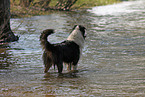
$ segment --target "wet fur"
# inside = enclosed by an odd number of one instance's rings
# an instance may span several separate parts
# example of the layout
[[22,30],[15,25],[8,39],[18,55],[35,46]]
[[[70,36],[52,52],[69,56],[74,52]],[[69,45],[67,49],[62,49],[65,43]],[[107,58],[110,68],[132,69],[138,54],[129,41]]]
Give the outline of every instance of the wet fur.
[[45,67],[44,73],[45,71],[45,73],[48,72],[48,71],[53,64],[55,68],[55,64],[56,65],[59,73],[62,73],[63,67],[63,63],[67,63],[69,66],[70,71],[71,69],[71,64],[73,67],[73,69],[77,69],[77,64],[79,60],[82,50],[83,46],[84,46],[85,34],[85,27],[84,27],[80,25],[79,26],[75,25],[71,33],[68,37],[67,40],[64,41],[60,43],[55,44],[51,44],[51,43],[47,41],[47,37],[51,34],[54,33],[53,29],[47,29],[42,32],[40,38],[41,43],[42,47],[44,50],[43,56],[43,60]]

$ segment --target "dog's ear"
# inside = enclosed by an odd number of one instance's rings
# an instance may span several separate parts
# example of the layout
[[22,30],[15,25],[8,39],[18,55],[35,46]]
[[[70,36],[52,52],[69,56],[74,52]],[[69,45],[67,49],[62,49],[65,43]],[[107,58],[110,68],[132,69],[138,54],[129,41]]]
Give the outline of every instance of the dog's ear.
[[78,26],[76,24],[72,29],[70,33],[71,34],[73,30],[76,30],[74,29]]
[[75,24],[73,29],[74,29],[78,26],[77,25],[76,26]]

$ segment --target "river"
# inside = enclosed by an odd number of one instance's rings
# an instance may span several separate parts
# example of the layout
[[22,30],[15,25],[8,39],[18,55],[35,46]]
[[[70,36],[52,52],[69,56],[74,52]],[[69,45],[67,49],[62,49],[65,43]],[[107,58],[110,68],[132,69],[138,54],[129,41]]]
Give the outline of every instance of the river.
[[[0,54],[0,96],[5,97],[16,97],[14,96],[23,97],[21,96],[28,97],[70,97],[97,97],[128,96],[137,96],[141,97],[145,96],[145,0],[138,0],[136,1],[125,1],[121,3],[110,5],[94,7],[89,9],[80,11],[72,12],[63,12],[51,13],[50,15],[36,16],[28,18],[21,18],[11,19],[11,27],[14,32],[20,36],[20,40],[9,44],[1,45]],[[75,24],[79,24],[84,25],[87,29],[87,36],[85,46],[83,50],[83,54],[79,62],[78,69],[78,73],[67,73],[67,70],[65,66],[63,72],[64,74],[60,76],[52,67],[48,73],[43,73],[44,69],[42,58],[42,50],[40,44],[39,38],[41,31],[48,28],[55,29],[55,33],[50,36],[51,43],[55,43],[60,42],[66,39],[70,32],[72,28]]]

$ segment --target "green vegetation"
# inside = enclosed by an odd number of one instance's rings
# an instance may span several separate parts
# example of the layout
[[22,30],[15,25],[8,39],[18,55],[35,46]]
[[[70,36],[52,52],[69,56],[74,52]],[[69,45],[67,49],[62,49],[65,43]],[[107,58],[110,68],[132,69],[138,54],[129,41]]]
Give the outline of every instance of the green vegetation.
[[110,4],[117,3],[121,1],[122,0],[78,0],[74,6],[77,7],[81,6],[81,8],[87,8],[96,6],[100,6]]
[[[74,4],[73,8],[77,8],[78,9],[83,8],[87,8],[91,7],[104,5],[116,3],[120,2],[122,0],[79,0]],[[50,6],[54,6],[57,2],[59,0],[52,0],[50,4]],[[37,1],[38,1],[39,0],[37,0]]]
[[[43,15],[48,14],[52,11],[55,11],[53,10],[46,10],[43,8],[42,8],[41,4],[36,6],[33,6],[34,3],[41,1],[42,0],[34,0],[33,3],[31,3],[29,7],[24,7],[20,6],[20,0],[11,0],[11,14],[13,18],[16,17],[28,17],[36,15]],[[85,8],[89,8],[91,7],[104,5],[116,3],[120,2],[122,0],[77,0],[77,2],[70,8],[73,10]],[[49,3],[49,7],[53,7],[57,4],[58,0],[51,0],[50,5]]]

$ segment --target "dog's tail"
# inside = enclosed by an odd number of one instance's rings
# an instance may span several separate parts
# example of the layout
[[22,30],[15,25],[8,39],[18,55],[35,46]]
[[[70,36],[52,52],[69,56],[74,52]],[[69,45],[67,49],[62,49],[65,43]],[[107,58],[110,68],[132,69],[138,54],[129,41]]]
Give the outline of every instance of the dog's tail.
[[43,31],[40,36],[40,39],[42,47],[44,50],[51,51],[53,49],[53,45],[49,42],[48,43],[47,38],[50,34],[54,33],[54,30],[52,29],[47,29]]

